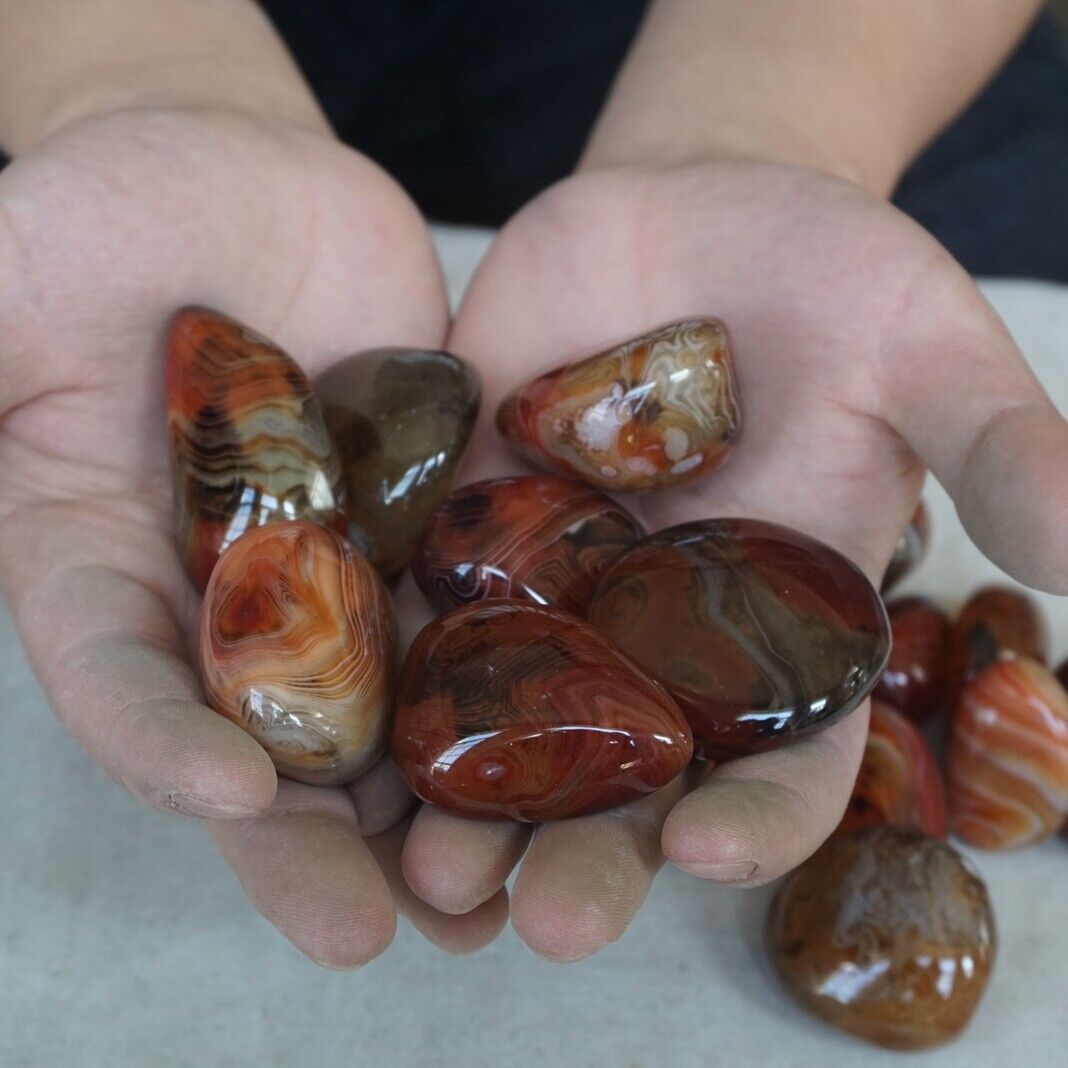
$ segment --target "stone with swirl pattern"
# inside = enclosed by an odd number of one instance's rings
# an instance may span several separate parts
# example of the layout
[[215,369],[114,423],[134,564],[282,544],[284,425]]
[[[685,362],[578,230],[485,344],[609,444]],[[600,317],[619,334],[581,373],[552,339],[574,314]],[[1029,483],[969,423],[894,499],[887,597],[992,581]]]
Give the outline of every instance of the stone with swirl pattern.
[[882,581],[881,589],[884,595],[920,566],[929,551],[931,540],[931,526],[929,510],[921,499],[918,503],[908,526],[899,539]]
[[317,377],[315,387],[327,425],[339,451],[347,489],[350,539],[384,576],[392,576],[408,564],[432,512],[449,491],[476,420],[480,402],[480,379],[473,369],[448,352],[387,348],[356,353]]
[[281,775],[315,785],[335,785],[355,779],[381,755],[388,741],[396,628],[390,599],[377,572],[336,532],[303,520],[251,529],[226,550],[210,578],[201,612],[200,659],[205,694],[212,707],[247,730],[268,751]]
[[637,520],[610,498],[577,481],[545,475],[491,479],[463,487],[448,496],[435,512],[413,563],[413,575],[432,606],[442,612],[458,605],[495,597],[528,598],[542,604],[554,604],[583,616],[603,570],[618,554],[645,535]]
[[1055,833],[1068,817],[1068,697],[1053,675],[1038,662],[1023,657],[998,662],[981,671],[965,686],[953,714],[947,759],[947,789],[952,833],[974,846],[986,849],[1014,849],[1032,845]]
[[589,619],[641,667],[668,689],[691,724],[698,754],[719,760],[776,746],[796,736],[824,728],[852,711],[874,686],[886,662],[889,645],[888,623],[881,599],[863,573],[843,555],[804,534],[778,525],[749,519],[710,519],[676,526],[649,536],[619,556],[607,569],[590,604]]
[[838,1029],[880,1046],[898,1050],[923,1049],[952,1040],[964,1029],[978,1007],[995,962],[997,940],[994,916],[986,886],[968,862],[949,845],[914,829],[878,826],[830,840],[812,857],[783,880],[771,903],[765,925],[765,946],[773,967],[789,993],[804,1009]]
[[608,640],[568,612],[527,601],[493,600],[462,607],[431,622],[417,637],[408,654],[399,689],[393,740],[394,758],[413,791],[424,800],[463,817],[537,822],[564,819],[609,809],[664,786],[684,769],[693,751],[688,725],[667,693],[630,663]]
[[931,601],[920,597],[908,597],[886,604],[892,637],[892,646],[887,664],[872,696],[894,707],[918,724],[923,724],[946,705],[947,661],[949,649],[950,623],[946,614]]
[[319,407],[307,379],[296,363],[273,343],[232,319],[203,308],[184,308],[175,315],[170,330],[166,374],[166,392],[178,548],[196,588],[203,589],[220,553],[247,529],[281,520],[308,519],[345,531],[346,520],[340,467]]
[[930,747],[914,723],[892,707],[873,698],[869,731],[860,768],[846,812],[835,833],[841,835],[864,827],[885,824],[916,827],[937,838],[945,838],[947,821],[945,793],[939,768]]
[[722,463],[740,433],[741,418],[727,329],[721,321],[709,318],[674,323],[595,355],[542,374],[506,398],[497,411],[497,427],[511,446],[534,465],[611,490],[648,490],[692,481]]
[[982,670],[998,661],[1023,656],[1044,664],[1048,663],[1049,645],[1048,632],[1043,612],[1037,601],[1022,589],[1006,586],[990,585],[975,591],[961,609],[951,630],[947,655],[948,699],[950,709],[954,709],[964,686]]

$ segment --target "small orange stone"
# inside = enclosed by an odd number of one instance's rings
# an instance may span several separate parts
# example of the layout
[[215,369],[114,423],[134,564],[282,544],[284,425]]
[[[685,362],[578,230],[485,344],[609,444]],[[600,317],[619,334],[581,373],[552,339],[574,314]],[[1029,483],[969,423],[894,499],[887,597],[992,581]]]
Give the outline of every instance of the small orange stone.
[[1052,674],[1040,664],[1026,657],[995,663],[978,674],[965,686],[953,715],[947,763],[947,787],[952,832],[970,844],[984,849],[1011,849],[1032,845],[1055,833],[1068,815],[1068,696]]

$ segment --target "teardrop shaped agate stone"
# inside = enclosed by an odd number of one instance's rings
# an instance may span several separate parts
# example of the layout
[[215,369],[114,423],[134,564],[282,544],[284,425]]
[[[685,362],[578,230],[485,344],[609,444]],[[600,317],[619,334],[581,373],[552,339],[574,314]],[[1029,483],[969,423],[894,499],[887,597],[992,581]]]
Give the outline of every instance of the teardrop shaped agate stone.
[[687,724],[668,694],[629,662],[608,640],[568,612],[526,601],[492,600],[462,607],[431,622],[417,637],[407,656],[398,697],[392,749],[399,768],[416,795],[457,815],[476,818],[539,821],[566,819],[614,807],[665,785],[682,771],[691,758],[692,742]]
[[299,366],[272,342],[224,315],[202,308],[184,308],[172,319],[165,379],[178,548],[194,584],[202,591],[220,553],[248,529],[284,520],[308,519],[344,532],[346,517],[340,465],[311,386]]

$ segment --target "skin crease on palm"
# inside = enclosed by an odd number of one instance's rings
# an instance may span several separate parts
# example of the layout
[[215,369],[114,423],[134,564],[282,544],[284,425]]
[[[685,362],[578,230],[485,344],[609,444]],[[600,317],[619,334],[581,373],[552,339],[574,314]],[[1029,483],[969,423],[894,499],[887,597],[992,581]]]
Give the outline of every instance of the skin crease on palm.
[[[255,905],[313,960],[340,968],[366,962],[389,944],[399,907],[436,943],[459,953],[487,943],[508,919],[535,951],[557,960],[579,959],[621,935],[643,899],[663,857],[704,877],[751,886],[774,878],[809,855],[836,824],[852,784],[866,732],[867,708],[806,742],[729,764],[613,812],[539,828],[462,821],[423,807],[408,827],[410,799],[387,760],[346,792],[277,781],[266,755],[238,729],[202,705],[190,659],[197,605],[174,550],[161,386],[164,324],[179,304],[215,305],[278,340],[313,375],[355,349],[386,343],[449,347],[478,366],[486,389],[481,424],[460,481],[523,470],[494,437],[492,411],[507,389],[548,366],[684,315],[719,314],[732,328],[746,420],[743,441],[726,466],[690,489],[631,501],[651,527],[729,513],[783,521],[837,546],[876,579],[915,503],[926,461],[948,488],[979,547],[1026,584],[1068,593],[1068,554],[1058,536],[1068,502],[1068,433],[998,320],[960,269],[924,233],[882,202],[845,183],[808,170],[726,160],[655,172],[629,168],[581,173],[532,202],[501,232],[450,329],[439,271],[424,224],[393,182],[356,154],[325,137],[243,116],[203,111],[129,112],[69,127],[0,174],[0,409],[0,570],[30,659],[63,721],[111,775],[153,805],[203,817]],[[429,613],[408,578],[397,594],[402,630],[409,639]],[[522,858],[510,902],[502,884]]]

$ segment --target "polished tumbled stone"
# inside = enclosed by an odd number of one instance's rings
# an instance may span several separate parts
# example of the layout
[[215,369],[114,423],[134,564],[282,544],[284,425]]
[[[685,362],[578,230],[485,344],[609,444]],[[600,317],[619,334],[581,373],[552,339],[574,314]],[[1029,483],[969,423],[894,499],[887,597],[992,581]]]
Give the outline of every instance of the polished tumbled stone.
[[339,451],[348,494],[350,539],[384,576],[392,576],[409,562],[431,513],[448,493],[477,418],[480,400],[480,379],[472,368],[448,352],[384,348],[355,354],[321,375],[315,384],[325,418]]
[[605,572],[592,601],[588,619],[670,691],[691,724],[698,753],[716,760],[765,749],[825,727],[852,711],[874,686],[886,662],[889,645],[888,623],[881,599],[861,570],[839,552],[792,529],[756,520],[715,519],[685,524],[651,535],[617,557]]

